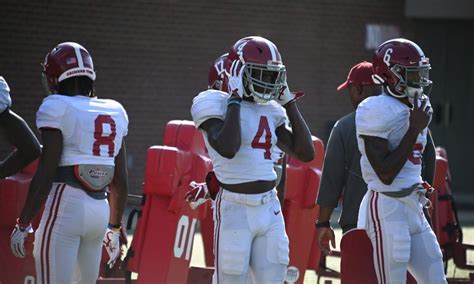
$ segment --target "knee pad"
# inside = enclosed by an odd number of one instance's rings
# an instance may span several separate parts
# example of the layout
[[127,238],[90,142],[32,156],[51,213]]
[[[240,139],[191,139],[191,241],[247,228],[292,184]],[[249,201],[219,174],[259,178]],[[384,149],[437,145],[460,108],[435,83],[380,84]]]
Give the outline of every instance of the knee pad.
[[403,262],[408,263],[408,262],[410,258],[411,248],[411,238],[408,232],[408,231],[403,230],[400,232],[395,232],[392,236],[392,246],[391,248],[392,252],[392,257],[395,262]]
[[255,275],[257,283],[281,283],[285,281],[289,262],[289,241],[286,235],[279,238],[269,238],[269,243],[267,247],[266,255],[267,263],[265,266],[265,270],[263,273],[259,273],[259,275]]
[[229,245],[221,246],[222,250],[219,255],[220,259],[218,264],[220,269],[222,273],[230,275],[243,275],[247,273],[249,266],[249,258],[250,252],[243,247],[237,245],[233,245],[227,244]]

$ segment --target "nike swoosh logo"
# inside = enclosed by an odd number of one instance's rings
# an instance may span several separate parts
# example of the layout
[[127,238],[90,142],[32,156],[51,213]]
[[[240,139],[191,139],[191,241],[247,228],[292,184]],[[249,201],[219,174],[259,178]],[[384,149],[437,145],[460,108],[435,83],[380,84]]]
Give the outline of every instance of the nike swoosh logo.
[[279,211],[274,211],[274,213],[273,211],[274,215],[278,215],[280,213],[280,209]]

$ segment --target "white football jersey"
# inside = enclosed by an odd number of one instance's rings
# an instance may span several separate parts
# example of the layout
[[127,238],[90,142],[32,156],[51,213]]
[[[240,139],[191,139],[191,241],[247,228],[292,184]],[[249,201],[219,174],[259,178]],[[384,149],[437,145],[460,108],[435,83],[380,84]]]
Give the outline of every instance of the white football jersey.
[[110,165],[113,166],[115,157],[121,148],[123,137],[127,136],[128,126],[128,118],[125,110],[120,103],[113,100],[92,98],[80,96],[49,95],[44,99],[37,112],[36,117],[36,123],[38,128],[53,128],[58,129],[62,132],[63,138],[63,151],[59,166],[67,166],[81,164]]
[[[211,147],[207,139],[207,135],[203,133],[206,146],[210,157],[212,161],[214,170],[219,181],[226,184],[236,184],[260,180],[276,180],[277,176],[273,168],[273,152],[276,148],[277,138],[275,132],[276,128],[284,124],[286,120],[286,112],[277,102],[273,101],[266,104],[260,104],[244,101],[242,100],[240,113],[241,125],[241,145],[234,158],[228,159],[223,157]],[[220,91],[212,90],[206,90],[194,98],[191,110],[193,119],[197,128],[205,121],[211,118],[216,118],[224,120],[226,115],[228,94]]]
[[11,106],[12,101],[11,100],[10,93],[10,89],[7,83],[3,77],[1,75],[0,78],[0,113],[1,113]]
[[419,134],[415,145],[411,154],[391,185],[384,185],[377,176],[368,159],[366,154],[364,141],[360,136],[362,135],[380,137],[388,140],[390,152],[396,149],[409,128],[409,123],[410,111],[409,107],[395,98],[387,94],[367,98],[359,105],[356,111],[356,126],[358,145],[359,150],[362,154],[360,163],[363,177],[369,188],[377,192],[398,191],[411,186],[422,181],[421,175],[422,165],[422,156],[427,140],[427,127]]

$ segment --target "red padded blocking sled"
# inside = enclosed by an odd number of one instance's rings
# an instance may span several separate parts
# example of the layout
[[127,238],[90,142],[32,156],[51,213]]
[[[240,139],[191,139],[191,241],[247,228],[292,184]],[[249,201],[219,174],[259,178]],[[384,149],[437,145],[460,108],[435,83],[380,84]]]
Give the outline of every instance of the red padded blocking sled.
[[[459,236],[455,231],[450,234],[446,229],[450,226],[454,226],[456,224],[456,220],[452,206],[451,201],[448,197],[451,196],[451,190],[448,183],[448,161],[444,158],[437,156],[436,159],[436,168],[434,182],[434,187],[436,190],[437,196],[437,200],[432,200],[435,206],[433,206],[434,210],[435,228],[434,230],[438,239],[440,246],[445,250],[447,246],[456,242]],[[452,257],[451,252],[448,252],[449,255],[445,255],[448,259]]]
[[[25,246],[27,254],[25,258],[21,259],[14,256],[11,251],[10,244],[10,235],[26,199],[32,177],[36,171],[37,165],[37,160],[23,169],[18,173],[5,179],[0,180],[0,251],[3,251],[0,255],[0,283],[30,283],[26,281],[35,281],[36,277],[33,254],[32,256],[34,235],[29,233]],[[37,229],[43,209],[42,207],[39,212],[32,222],[33,228]]]
[[[168,122],[165,129],[164,140],[164,145],[177,147],[181,150],[189,151],[195,154],[203,156],[207,158],[208,154],[204,141],[202,133],[196,129],[192,121],[182,120],[173,120]],[[208,267],[213,267],[214,265],[213,245],[214,235],[214,224],[212,211],[210,202],[201,206],[206,206],[209,213],[206,217],[200,220],[202,239],[205,257],[205,265]]]
[[320,251],[311,251],[315,229],[314,223],[318,214],[318,210],[315,203],[321,175],[322,161],[324,158],[324,147],[322,141],[313,136],[313,142],[316,152],[316,158],[307,164],[290,157],[288,161],[285,198],[283,210],[285,221],[286,231],[290,241],[290,266],[296,267],[299,271],[300,276],[296,283],[303,283],[305,271],[311,254],[316,254],[318,260]]
[[185,283],[187,279],[195,228],[197,220],[205,216],[207,207],[203,206],[193,211],[184,200],[184,194],[188,189],[190,180],[202,182],[210,168],[210,162],[204,157],[180,150],[174,147],[160,146],[150,147],[147,156],[144,191],[146,198],[145,205],[138,225],[140,229],[134,237],[132,247],[134,254],[129,261],[128,269],[138,272],[138,283]]
[[373,251],[371,242],[367,235],[365,230],[354,229],[345,233],[342,238],[340,246],[341,252],[341,283],[348,284],[352,284],[367,283],[365,284],[377,283],[377,279],[374,268],[373,261]]

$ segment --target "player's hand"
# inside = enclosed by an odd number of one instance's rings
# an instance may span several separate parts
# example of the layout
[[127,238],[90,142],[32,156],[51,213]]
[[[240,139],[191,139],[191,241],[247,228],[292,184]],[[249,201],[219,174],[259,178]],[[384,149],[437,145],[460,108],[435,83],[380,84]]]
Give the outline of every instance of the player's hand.
[[190,188],[186,193],[185,195],[185,199],[188,203],[189,201],[189,206],[194,210],[204,203],[208,200],[210,199],[210,194],[209,196],[208,188],[206,183],[197,183],[193,181],[189,184]]
[[329,255],[331,252],[331,248],[329,244],[331,244],[332,248],[336,249],[335,240],[335,235],[333,229],[330,227],[322,227],[317,229],[318,231],[318,243],[321,250],[325,255]]
[[26,226],[19,224],[17,220],[17,223],[14,228],[11,234],[10,239],[10,243],[13,254],[17,257],[21,258],[25,257],[26,254],[24,244],[26,238],[29,233],[33,233],[33,230],[31,224],[30,224]]
[[277,96],[275,100],[281,105],[283,106],[290,102],[298,99],[304,96],[304,93],[302,92],[291,92],[288,86],[287,80],[285,74],[285,82],[284,86],[280,89],[279,95]]
[[231,65],[230,69],[230,73],[228,85],[230,95],[233,96],[237,96],[241,98],[242,98],[244,93],[243,78],[243,74],[245,65],[239,60],[234,60]]
[[113,229],[107,228],[107,230],[104,236],[103,241],[103,245],[108,253],[109,259],[107,263],[110,269],[111,268],[113,267],[116,261],[120,255],[121,250],[120,239],[120,229]]
[[430,122],[432,117],[433,111],[429,103],[428,97],[421,94],[415,93],[413,105],[413,109],[410,112],[410,118],[409,120],[410,124],[410,128],[414,129],[418,133],[420,132],[428,126]]
[[295,94],[290,91],[288,85],[286,81],[284,85],[280,90],[279,94],[276,98],[276,101],[282,106],[293,100],[295,98]]

